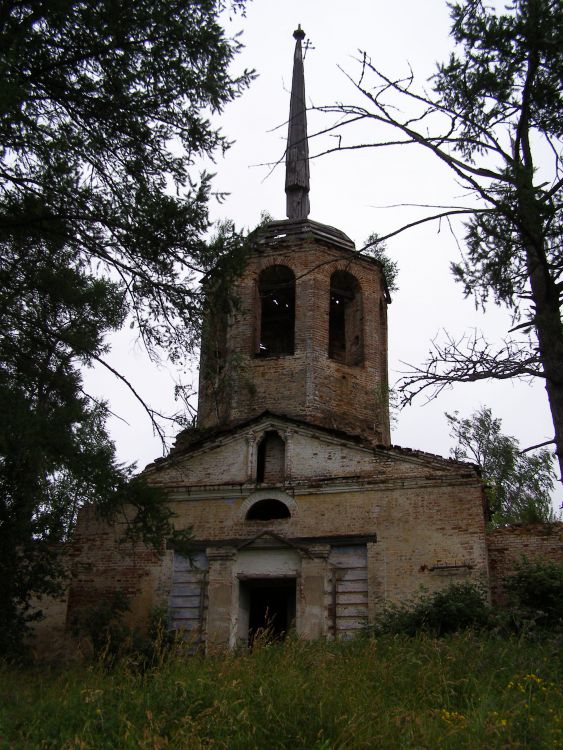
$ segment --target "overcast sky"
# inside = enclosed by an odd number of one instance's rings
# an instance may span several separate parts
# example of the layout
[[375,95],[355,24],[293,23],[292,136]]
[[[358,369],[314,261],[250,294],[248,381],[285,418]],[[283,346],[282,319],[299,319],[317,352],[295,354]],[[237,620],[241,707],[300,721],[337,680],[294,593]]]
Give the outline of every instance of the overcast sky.
[[[240,30],[245,49],[232,68],[255,68],[259,76],[247,93],[228,107],[219,120],[224,133],[236,142],[224,158],[214,165],[216,189],[230,193],[224,204],[212,206],[213,219],[233,218],[238,228],[254,228],[264,210],[277,219],[286,218],[283,165],[272,171],[265,164],[276,162],[284,152],[294,43],[292,32],[300,22],[312,46],[306,53],[305,68],[307,100],[309,105],[360,102],[343,70],[356,76],[358,50],[367,51],[376,66],[393,76],[409,72],[409,63],[421,85],[427,85],[438,61],[445,61],[452,47],[449,13],[444,0],[396,0],[392,3],[375,0],[256,0],[248,5],[246,17],[236,16],[229,31]],[[461,191],[448,170],[415,146],[331,154],[311,161],[311,219],[337,227],[350,236],[359,248],[372,232],[383,235],[424,214],[423,208],[386,208],[396,204],[450,204],[462,201]],[[461,287],[454,282],[449,270],[450,261],[459,259],[459,246],[447,226],[434,224],[410,230],[388,241],[388,253],[399,265],[398,290],[389,309],[389,343],[390,383],[396,380],[404,362],[419,364],[424,360],[432,338],[445,329],[458,336],[475,328],[493,340],[502,338],[510,327],[510,316],[492,305],[484,314],[475,310],[474,300],[464,300]],[[452,444],[444,412],[457,410],[463,417],[486,404],[503,420],[503,430],[519,439],[523,447],[547,440],[554,435],[545,392],[541,382],[532,385],[507,381],[459,385],[427,405],[422,398],[401,412],[392,434],[392,443],[448,456]],[[163,452],[147,419],[127,393],[109,378],[97,372],[88,376],[88,386],[109,397],[113,410],[127,422],[114,418],[109,425],[121,460],[138,462],[140,468]],[[164,409],[170,408],[176,374],[165,369],[155,372],[125,332],[115,339],[111,361],[127,373],[147,400]],[[316,113],[309,113],[309,134],[329,124]],[[458,225],[457,237],[461,243],[464,234]],[[309,152],[318,150],[313,138]],[[345,142],[355,141],[351,130]]]

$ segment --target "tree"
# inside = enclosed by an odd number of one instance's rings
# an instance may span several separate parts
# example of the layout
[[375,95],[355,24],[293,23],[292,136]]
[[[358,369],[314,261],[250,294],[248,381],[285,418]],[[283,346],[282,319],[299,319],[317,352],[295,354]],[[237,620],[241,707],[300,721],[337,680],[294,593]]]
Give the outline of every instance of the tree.
[[501,433],[501,420],[493,417],[491,409],[483,407],[468,418],[461,418],[456,414],[446,414],[451,430],[451,435],[458,442],[450,454],[457,460],[470,461],[479,465],[484,480],[488,511],[488,520],[495,526],[519,522],[550,522],[555,520],[551,498],[555,478],[550,451],[544,448],[533,454],[521,453],[517,439]]
[[386,244],[380,240],[377,233],[372,233],[366,240],[364,244],[365,253],[381,263],[381,265],[389,292],[398,292],[398,284],[397,280],[399,272],[399,268],[397,262],[392,260],[388,254]]
[[[226,37],[218,18],[225,8],[222,0],[193,0],[189,2],[136,0],[85,2],[78,0],[9,0],[0,3],[0,326],[0,402],[3,429],[0,438],[0,650],[13,649],[20,641],[30,616],[30,597],[54,592],[62,579],[51,545],[67,538],[79,505],[92,500],[101,515],[111,521],[127,505],[130,537],[140,538],[160,549],[163,538],[173,533],[171,514],[158,492],[132,476],[133,468],[119,465],[104,426],[109,409],[84,392],[80,370],[97,362],[113,371],[105,359],[107,334],[129,321],[154,359],[165,354],[178,363],[189,352],[198,335],[202,300],[193,280],[234,244],[223,234],[213,244],[203,241],[208,227],[209,174],[194,175],[195,159],[220,152],[230,145],[208,119],[247,86],[253,74],[230,75],[228,68],[240,45]],[[115,374],[142,400],[124,373]],[[161,430],[156,414],[145,404],[156,430]],[[232,0],[231,9],[243,8],[242,0]]]
[[354,86],[369,101],[369,105],[333,105],[319,108],[324,112],[337,113],[339,120],[329,131],[341,131],[363,120],[389,127],[400,134],[395,138],[348,145],[341,136],[337,146],[325,152],[417,143],[450,168],[458,182],[472,198],[468,205],[452,206],[401,227],[383,240],[420,223],[465,215],[467,254],[462,262],[451,265],[456,279],[483,305],[491,296],[497,304],[507,305],[515,320],[514,331],[525,335],[523,340],[509,336],[498,349],[478,337],[449,337],[445,344],[436,344],[428,362],[408,373],[400,385],[405,403],[422,391],[435,395],[446,385],[488,378],[537,377],[544,379],[554,427],[556,451],[563,474],[563,333],[560,314],[563,256],[561,252],[562,204],[561,144],[563,113],[560,85],[563,68],[563,7],[558,0],[518,0],[502,13],[497,14],[481,0],[465,0],[451,4],[453,37],[461,51],[439,67],[433,79],[433,93],[415,90],[413,73],[399,80],[384,75],[364,52]]

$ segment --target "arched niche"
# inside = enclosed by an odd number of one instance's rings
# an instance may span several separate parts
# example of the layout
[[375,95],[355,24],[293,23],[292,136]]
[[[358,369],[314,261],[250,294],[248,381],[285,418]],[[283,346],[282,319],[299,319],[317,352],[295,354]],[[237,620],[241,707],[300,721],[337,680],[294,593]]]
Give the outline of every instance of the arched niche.
[[333,273],[330,280],[329,340],[329,358],[348,365],[360,365],[363,361],[363,318],[361,289],[357,280],[350,272],[340,270]]
[[285,441],[282,439],[277,431],[271,430],[264,433],[258,444],[256,466],[256,479],[257,483],[263,483],[276,484],[283,483],[285,476]]
[[258,334],[258,343],[257,354],[261,356],[284,355],[290,355],[294,354],[295,334],[295,275],[289,267],[281,265],[272,265],[261,272],[258,279],[259,309]]

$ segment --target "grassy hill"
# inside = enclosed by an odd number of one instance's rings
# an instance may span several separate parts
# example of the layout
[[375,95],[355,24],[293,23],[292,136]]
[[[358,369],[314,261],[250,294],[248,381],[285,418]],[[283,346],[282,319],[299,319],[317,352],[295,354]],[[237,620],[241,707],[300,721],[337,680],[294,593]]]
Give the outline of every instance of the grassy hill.
[[388,636],[339,644],[305,643],[291,639],[283,645],[260,645],[251,653],[202,658],[178,655],[160,660],[144,671],[128,660],[110,670],[97,666],[61,670],[0,668],[0,748],[14,750],[41,748],[95,750],[147,749],[202,750],[309,750],[418,749],[563,748],[562,639],[553,637],[535,641],[465,633],[442,638]]

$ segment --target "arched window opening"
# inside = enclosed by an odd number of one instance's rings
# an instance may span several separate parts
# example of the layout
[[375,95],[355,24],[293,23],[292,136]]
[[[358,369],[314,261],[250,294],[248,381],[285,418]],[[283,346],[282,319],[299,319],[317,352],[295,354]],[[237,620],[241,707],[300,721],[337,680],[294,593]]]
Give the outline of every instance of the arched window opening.
[[295,305],[295,277],[291,269],[285,266],[273,265],[261,272],[258,285],[260,300],[260,320],[258,350],[258,354],[263,356],[274,355],[292,355],[294,351]]
[[361,296],[359,285],[355,277],[346,271],[336,271],[331,275],[330,292],[329,335],[329,358],[350,365],[360,365],[363,360],[363,337],[362,330],[363,326]]
[[278,483],[283,482],[285,475],[285,443],[276,431],[268,431],[265,434],[258,447],[256,481],[259,483]]
[[275,499],[265,499],[256,502],[249,510],[246,516],[246,520],[256,520],[265,521],[290,518],[291,516],[290,511],[284,503]]

